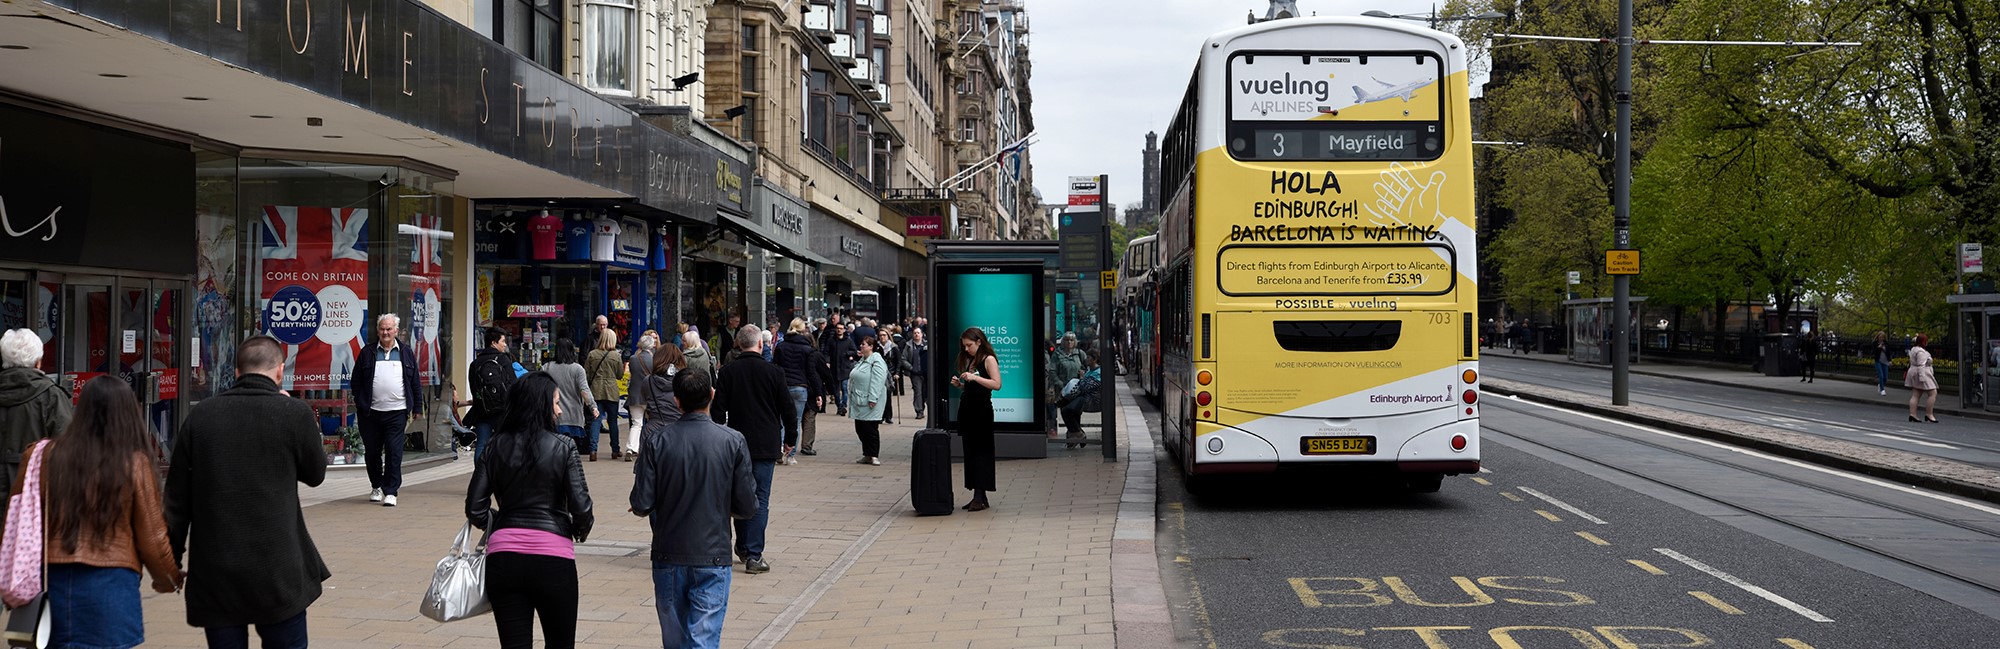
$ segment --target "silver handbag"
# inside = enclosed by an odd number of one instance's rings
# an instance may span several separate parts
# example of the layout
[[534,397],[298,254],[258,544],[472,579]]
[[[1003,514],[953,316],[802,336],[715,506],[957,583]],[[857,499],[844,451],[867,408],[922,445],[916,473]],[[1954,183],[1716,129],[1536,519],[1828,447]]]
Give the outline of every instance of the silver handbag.
[[[484,534],[474,537],[474,526],[468,520],[458,534],[449,552],[438,564],[432,581],[421,602],[420,613],[428,618],[441,622],[457,621],[491,612],[491,605],[485,590],[486,538]],[[476,544],[468,547],[468,542],[476,540]]]

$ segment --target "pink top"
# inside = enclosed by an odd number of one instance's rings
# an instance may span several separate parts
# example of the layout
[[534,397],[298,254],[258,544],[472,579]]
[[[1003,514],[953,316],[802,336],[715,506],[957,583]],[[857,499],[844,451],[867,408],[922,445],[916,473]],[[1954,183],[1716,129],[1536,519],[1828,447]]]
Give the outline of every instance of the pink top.
[[574,547],[570,539],[545,531],[521,528],[505,528],[492,532],[487,543],[487,553],[505,552],[556,557],[575,560]]

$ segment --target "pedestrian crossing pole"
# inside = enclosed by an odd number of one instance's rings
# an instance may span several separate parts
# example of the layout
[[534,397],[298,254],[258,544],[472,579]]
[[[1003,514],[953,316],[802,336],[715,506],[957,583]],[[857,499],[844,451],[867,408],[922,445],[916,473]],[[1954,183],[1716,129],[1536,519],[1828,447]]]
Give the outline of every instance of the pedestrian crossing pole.
[[1108,284],[1102,280],[1105,272],[1116,272],[1119,260],[1113,258],[1111,211],[1112,205],[1108,190],[1108,175],[1097,176],[1099,210],[1104,216],[1099,246],[1099,300],[1096,319],[1099,332],[1096,344],[1100,376],[1104,373],[1104,365],[1108,362],[1113,363],[1113,374],[1100,382],[1100,414],[1102,418],[1101,452],[1105,462],[1116,462],[1117,414],[1119,410],[1116,399],[1115,355],[1109,353],[1115,334],[1111,316],[1114,312],[1115,281]]

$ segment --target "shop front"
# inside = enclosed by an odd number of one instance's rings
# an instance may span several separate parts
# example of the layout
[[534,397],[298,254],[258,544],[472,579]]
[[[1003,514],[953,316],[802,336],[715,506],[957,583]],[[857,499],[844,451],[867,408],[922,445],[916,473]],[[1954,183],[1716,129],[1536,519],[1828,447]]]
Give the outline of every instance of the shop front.
[[811,251],[809,208],[803,200],[760,178],[755,183],[751,194],[752,224],[765,247],[762,263],[766,271],[765,311],[768,321],[786,327],[792,319],[810,319],[825,316],[824,308],[819,308],[824,298],[823,267],[832,265],[831,261]]
[[825,301],[829,310],[845,313],[855,311],[854,291],[874,291],[878,318],[894,318],[893,309],[882,310],[882,306],[897,305],[900,242],[891,243],[837,216],[815,209],[811,214],[813,221],[810,237],[811,251],[832,261],[825,266]]
[[[465,364],[478,345],[475,324],[504,319],[504,310],[523,306],[551,335],[573,335],[597,313],[618,316],[626,331],[678,320],[680,227],[714,224],[714,164],[676,135],[526,59],[419,1],[384,0],[346,14],[319,4],[110,3],[70,0],[0,3],[0,85],[0,292],[0,324],[33,328],[48,341],[44,369],[73,385],[98,375],[118,376],[140,392],[162,439],[169,439],[190,406],[233,385],[236,342],[265,333],[287,345],[286,387],[321,410],[332,462],[349,462],[342,440],[352,427],[348,375],[382,314],[397,314],[432,405],[464,397]],[[541,209],[552,209],[558,241],[601,236],[613,224],[607,257],[475,265],[474,241],[512,220],[522,238]],[[409,438],[413,451],[448,451],[452,408],[426,408]]]
[[675,226],[610,208],[482,202],[475,211],[476,301],[474,317],[480,327],[498,327],[517,339],[517,356],[527,367],[538,368],[549,360],[555,340],[569,340],[585,350],[596,343],[590,337],[596,315],[605,315],[622,348],[632,348],[638,333],[659,328],[660,291],[672,266]]

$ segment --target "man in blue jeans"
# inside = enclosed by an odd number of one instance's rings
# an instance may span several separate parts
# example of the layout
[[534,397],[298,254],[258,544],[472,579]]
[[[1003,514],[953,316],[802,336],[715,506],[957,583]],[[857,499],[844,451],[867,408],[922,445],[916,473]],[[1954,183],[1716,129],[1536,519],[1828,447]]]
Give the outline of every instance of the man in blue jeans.
[[[709,649],[719,646],[731,579],[731,521],[749,519],[759,511],[758,488],[747,443],[741,434],[711,420],[709,407],[716,393],[707,371],[691,369],[677,373],[672,380],[673,395],[684,415],[671,427],[653,432],[643,443],[630,500],[631,512],[648,517],[653,533],[652,552],[657,614],[660,621],[664,647]],[[668,377],[655,375],[653,389],[660,389]],[[765,463],[763,476],[768,480],[771,464]]]
[[791,415],[793,407],[783,370],[764,360],[758,350],[762,331],[754,325],[744,325],[736,334],[737,349],[742,353],[719,370],[715,380],[716,395],[712,409],[714,421],[739,432],[747,445],[756,482],[757,509],[754,517],[736,522],[736,553],[743,559],[746,574],[762,574],[770,571],[770,565],[763,557],[774,466],[789,454],[799,438],[799,421]]

